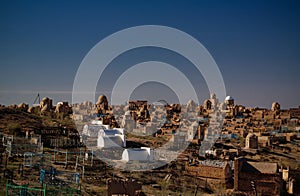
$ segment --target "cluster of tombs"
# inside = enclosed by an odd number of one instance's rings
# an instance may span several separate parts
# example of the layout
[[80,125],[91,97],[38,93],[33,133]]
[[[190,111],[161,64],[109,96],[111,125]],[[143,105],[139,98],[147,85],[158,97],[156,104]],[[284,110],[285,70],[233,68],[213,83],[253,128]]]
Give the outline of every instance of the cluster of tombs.
[[289,167],[285,168],[279,168],[277,163],[265,162],[258,162],[250,161],[243,157],[239,157],[232,161],[209,160],[199,161],[189,161],[185,168],[185,174],[196,177],[201,179],[208,180],[216,181],[228,187],[233,188],[237,192],[248,195],[254,194],[269,195],[280,195],[285,193],[292,194],[296,194],[296,195],[300,193],[299,187],[300,183],[296,180],[298,173],[295,171],[290,171]]
[[[297,109],[285,110],[281,110],[279,103],[273,103],[271,110],[258,108],[248,109],[242,106],[235,105],[233,97],[227,96],[224,103],[219,103],[213,94],[210,99],[206,100],[203,105],[199,106],[192,101],[184,106],[175,104],[171,105],[148,105],[146,101],[130,101],[128,107],[123,109],[128,110],[120,121],[123,128],[116,128],[112,129],[100,123],[96,126],[96,122],[85,126],[83,135],[91,135],[88,131],[93,129],[92,127],[98,127],[103,130],[98,130],[94,136],[94,145],[100,148],[119,146],[125,148],[122,156],[122,160],[130,161],[135,160],[153,161],[155,152],[145,147],[138,149],[126,149],[126,137],[125,130],[146,135],[169,134],[173,134],[173,140],[180,139],[178,132],[178,128],[185,123],[189,125],[187,129],[179,129],[184,133],[181,138],[183,140],[203,145],[208,138],[216,134],[214,132],[218,127],[223,126],[219,136],[219,140],[223,141],[245,138],[245,147],[241,148],[220,149],[216,148],[205,151],[205,157],[219,160],[194,161],[193,163],[187,164],[185,170],[186,174],[199,177],[213,179],[218,179],[225,183],[234,177],[234,189],[238,191],[251,193],[254,192],[265,194],[279,194],[284,190],[290,193],[294,193],[297,182],[293,177],[287,177],[289,169],[279,169],[277,163],[248,161],[243,158],[237,158],[249,153],[257,154],[259,148],[275,146],[282,143],[291,142],[299,139],[299,135],[294,131],[299,130],[299,114]],[[184,119],[196,119],[191,117],[197,117],[197,120],[186,122],[181,121],[180,115],[191,115],[189,116],[184,116]],[[221,123],[216,119],[224,114],[224,121]],[[159,121],[161,126],[157,129],[157,124]],[[212,118],[213,114],[218,117]],[[157,119],[163,119],[161,122]],[[151,109],[155,106],[155,110]],[[146,152],[144,156],[142,152]]]
[[[124,128],[112,128],[108,125],[103,125],[101,120],[94,120],[89,124],[84,126],[82,133],[82,139],[88,148],[93,149],[102,149],[104,152],[108,149],[120,150],[123,151],[121,157],[115,159],[121,159],[124,161],[153,161],[153,150],[147,147],[135,148],[126,148],[126,136]],[[112,158],[112,156],[109,157]]]
[[[48,116],[54,118],[63,119],[66,117],[68,117],[73,113],[72,108],[69,104],[68,102],[57,102],[57,104],[55,105],[53,105],[53,100],[48,97],[44,97],[40,102],[39,104],[34,104],[33,106],[29,107],[29,104],[24,103],[24,102],[17,105],[13,105],[7,106],[8,108],[21,110],[22,111],[38,115],[44,116]],[[0,107],[4,107],[6,106],[1,106],[0,104]]]
[[[226,185],[233,180],[233,187],[235,191],[248,194],[277,195],[281,194],[285,191],[291,194],[299,194],[299,181],[294,180],[299,178],[298,174],[288,168],[278,167],[278,163],[264,162],[259,162],[251,161],[241,157],[235,158],[232,160],[221,160],[205,159],[207,160],[189,159],[186,163],[184,169],[184,174],[190,176],[206,180],[213,180]],[[136,182],[131,181],[117,180],[117,181],[108,181],[108,194],[115,194],[128,193],[141,191],[141,185]],[[34,153],[29,153],[29,151],[36,152],[34,156],[40,155],[40,164],[44,163],[47,157],[46,154],[41,154],[43,150],[40,148],[42,147],[41,138],[30,138],[26,139],[30,142],[30,149],[21,149],[24,151],[28,151],[24,153],[24,167],[30,167],[34,163],[33,158],[29,161],[28,157],[32,157]],[[143,147],[139,149],[125,149],[122,154],[121,160],[126,162],[134,160],[151,162],[154,158],[151,149]],[[105,125],[98,133],[103,135],[103,140],[98,143],[102,145],[105,137],[120,137],[115,134],[122,135],[122,129],[104,129]],[[17,140],[16,143],[20,143],[22,141],[7,135],[4,135],[1,141],[2,145],[6,147],[7,150],[12,148],[17,149],[17,146],[11,146],[10,148],[7,146],[11,145],[13,140]],[[112,148],[116,145],[118,140],[113,139],[109,143]],[[90,131],[91,129],[85,129],[85,133],[91,136],[96,132]],[[117,144],[126,147],[126,140],[123,142]],[[134,185],[132,190],[123,187],[131,186]],[[23,143],[18,146],[24,148],[27,146]],[[237,157],[242,156],[241,152],[237,151]],[[19,153],[14,150],[9,153]],[[97,125],[95,121],[93,125]],[[121,130],[119,131],[114,131],[112,130]],[[109,133],[113,131],[113,134]]]
[[200,153],[205,155],[206,160],[190,160],[185,167],[185,174],[207,179],[215,179],[225,183],[233,179],[234,189],[241,192],[279,195],[284,190],[289,193],[297,193],[298,182],[289,168],[278,168],[277,163],[251,161],[240,157],[248,153],[256,154],[260,148],[285,148],[279,144],[297,142],[299,138],[299,129],[300,107],[287,110],[280,109],[280,103],[273,102],[271,109],[249,108],[239,105],[235,105],[233,97],[228,96],[221,104],[213,93],[201,106],[190,100],[186,105],[174,104],[170,105],[166,103],[149,104],[144,100],[129,101],[127,105],[119,106],[109,106],[106,96],[101,95],[96,103],[86,102],[79,104],[75,104],[71,107],[66,103],[62,102],[54,108],[51,99],[47,98],[43,99],[40,105],[31,109],[23,104],[16,107],[31,112],[37,111],[42,115],[50,115],[62,113],[70,116],[77,121],[89,122],[80,131],[81,135],[80,141],[91,149],[99,149],[106,153],[111,149],[119,152],[112,158],[126,162],[137,161],[152,162],[162,157],[156,156],[156,150],[149,147],[129,148],[126,142],[126,132],[148,136],[171,135],[174,144],[179,144],[183,142],[191,142],[202,146],[206,145],[206,141],[217,134],[219,143],[236,140],[245,139],[244,146],[239,148],[234,147],[227,149],[215,147]]
[[[192,115],[185,117],[186,121],[182,122],[180,117],[182,109],[180,104],[171,104],[173,105],[159,103],[150,105],[145,101],[129,101],[128,105],[124,107],[125,114],[119,119],[113,115],[119,111],[115,107],[113,112],[112,110],[112,106],[109,106],[106,96],[100,95],[95,106],[97,118],[84,126],[81,134],[83,142],[90,148],[106,149],[111,148],[125,148],[121,159],[129,161],[143,160],[152,161],[154,158],[155,151],[147,147],[142,147],[138,149],[134,148],[126,148],[126,135],[125,130],[135,135],[154,136],[167,134],[172,136],[171,139],[172,148],[180,148],[188,142],[195,139],[194,136],[197,131],[202,135],[198,137],[197,142],[201,142],[206,138],[216,134],[212,131],[205,135],[203,130],[207,128],[208,122],[201,125],[198,123],[195,124],[195,120]],[[189,110],[189,112],[195,112],[197,106],[194,102],[190,102],[183,110]],[[194,121],[194,127],[189,125]],[[215,126],[210,126],[211,131]],[[212,119],[209,123],[214,124]],[[121,122],[120,126],[117,122]],[[220,126],[219,122],[216,126]],[[216,99],[214,95],[213,100]]]
[[146,135],[153,134],[152,129],[156,127],[156,133],[161,134],[175,133],[180,126],[182,131],[188,131],[181,127],[188,127],[196,121],[202,126],[207,127],[211,120],[213,114],[220,113],[225,119],[221,123],[223,124],[222,133],[227,134],[238,134],[244,137],[250,132],[264,136],[272,134],[273,136],[280,137],[280,132],[297,131],[300,129],[299,123],[300,113],[300,108],[292,108],[289,110],[282,110],[279,103],[274,102],[271,109],[257,108],[246,108],[245,106],[235,105],[234,100],[231,96],[226,97],[225,102],[219,102],[213,93],[210,99],[205,100],[203,104],[199,105],[191,100],[185,105],[175,104],[170,105],[166,103],[156,104],[148,104],[145,100],[129,101],[127,105],[123,105],[113,106],[109,106],[106,96],[101,95],[95,105],[90,102],[85,102],[81,104],[73,104],[73,119],[88,122],[93,118],[95,113],[104,124],[108,124],[112,127],[124,127],[128,132],[142,133]]

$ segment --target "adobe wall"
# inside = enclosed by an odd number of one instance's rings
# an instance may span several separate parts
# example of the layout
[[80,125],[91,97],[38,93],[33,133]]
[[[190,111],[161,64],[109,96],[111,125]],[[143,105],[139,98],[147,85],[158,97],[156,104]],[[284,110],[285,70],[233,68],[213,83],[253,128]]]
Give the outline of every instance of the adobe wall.
[[282,182],[280,174],[264,174],[257,172],[241,172],[242,166],[246,161],[246,160],[242,158],[239,158],[235,160],[234,177],[234,189],[237,191],[253,192],[253,188],[251,184],[251,181],[253,181],[255,186],[256,192],[259,193],[265,193],[263,194],[269,193],[266,195],[280,195],[282,188]]
[[224,167],[224,169],[220,167],[207,166],[203,165],[198,165],[194,166],[187,166],[186,169],[186,173],[193,176],[203,177],[208,178],[221,179],[226,180],[233,176],[230,169],[226,174],[226,170]]

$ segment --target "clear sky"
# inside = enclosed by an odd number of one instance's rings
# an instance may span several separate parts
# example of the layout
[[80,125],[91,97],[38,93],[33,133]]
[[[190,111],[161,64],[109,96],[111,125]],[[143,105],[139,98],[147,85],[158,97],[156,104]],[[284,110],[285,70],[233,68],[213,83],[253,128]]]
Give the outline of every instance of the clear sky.
[[[107,36],[122,29],[138,25],[163,25],[176,28],[189,34],[201,42],[208,50],[216,61],[223,76],[228,96],[233,96],[238,104],[249,106],[271,107],[272,101],[278,101],[283,108],[296,107],[300,105],[300,87],[299,83],[300,65],[300,0],[284,0],[280,1],[272,0],[239,0],[217,1],[212,0],[198,1],[120,1],[30,1],[0,1],[0,104],[10,104],[25,101],[31,105],[38,91],[43,96],[49,96],[56,102],[62,100],[71,100],[71,93],[76,72],[83,58],[94,45]],[[173,56],[169,51],[152,52],[151,48],[146,51],[140,50],[128,52],[111,63],[106,73],[106,84],[98,87],[99,93],[110,91],[112,78],[117,78],[120,71],[125,69],[127,64],[131,64],[139,58],[160,59],[160,55]],[[199,74],[194,74],[193,69],[188,69],[186,73],[194,83],[199,85],[201,101],[209,96],[205,83]],[[157,88],[166,93],[166,88],[154,83]],[[178,68],[187,62],[181,59]],[[133,94],[137,96],[144,93],[138,92],[140,88]],[[149,85],[145,84],[144,89],[149,89]],[[172,57],[174,63],[178,57]]]

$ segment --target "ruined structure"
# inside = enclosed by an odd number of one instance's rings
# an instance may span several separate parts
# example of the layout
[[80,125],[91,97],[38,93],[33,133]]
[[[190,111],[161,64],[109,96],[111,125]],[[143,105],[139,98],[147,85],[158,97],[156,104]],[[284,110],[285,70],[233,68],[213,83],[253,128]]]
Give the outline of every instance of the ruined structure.
[[215,93],[213,93],[210,95],[210,99],[209,99],[211,103],[212,109],[217,109],[219,102],[217,98]]
[[235,167],[234,168],[234,187],[235,191],[240,191],[244,192],[248,194],[275,195],[280,195],[282,191],[282,180],[280,175],[278,171],[277,163],[261,162],[250,162],[243,158],[237,158],[234,163]]
[[98,100],[95,105],[98,116],[105,115],[107,114],[107,110],[109,110],[108,105],[107,97],[104,95],[100,95],[98,98]]
[[189,128],[187,132],[187,141],[189,141],[193,143],[199,144],[204,140],[205,136],[205,130],[207,129],[205,124],[196,122],[194,122]]
[[258,147],[258,137],[252,133],[249,133],[246,138],[245,148],[248,149],[257,149]]
[[149,108],[149,104],[148,106],[147,101],[142,100],[139,100],[135,101],[129,101],[129,108],[128,108],[133,119],[134,120],[138,123],[141,123],[148,122],[152,119],[150,119]]
[[279,111],[280,109],[280,104],[277,102],[273,102],[272,105],[271,110],[274,111]]
[[68,104],[68,102],[58,102],[55,109],[56,118],[64,119],[67,116],[71,114],[72,114],[72,109]]
[[180,120],[181,106],[180,104],[174,104],[168,105],[168,103],[165,107],[167,115],[166,117],[166,121],[163,125],[161,129],[162,133],[175,133],[178,128],[180,124]]
[[296,118],[300,119],[300,106],[297,108],[292,108],[289,110],[290,114],[290,115],[292,118]]
[[219,179],[220,180],[224,183],[228,181],[232,178],[232,174],[231,167],[228,162],[221,161],[215,160],[204,160],[206,161],[201,161],[193,164],[187,165],[186,165],[185,169],[185,173],[192,176],[199,177],[215,179]]
[[49,97],[44,97],[40,103],[40,109],[41,115],[48,115],[46,116],[50,115],[51,117],[52,111],[52,107],[53,109],[52,103],[52,99],[48,98]]
[[96,104],[95,103],[96,113],[98,120],[103,121],[101,122],[105,125],[109,125],[112,128],[119,127],[119,126],[112,112],[112,106],[111,108],[108,104],[107,97],[104,95],[100,95]]
[[203,104],[203,108],[206,110],[211,110],[212,108],[212,102],[211,101],[207,99],[208,100],[205,100]]
[[23,111],[27,111],[29,107],[28,104],[22,103],[20,103],[17,107],[17,109],[19,109]]
[[196,109],[197,105],[193,100],[189,100],[186,106],[187,108],[187,112],[194,112]]
[[225,103],[228,109],[229,108],[234,106],[234,98],[230,96],[227,96],[225,99]]
[[30,108],[26,111],[29,113],[34,114],[40,114],[40,106],[33,106],[29,107]]
[[126,130],[131,132],[132,131],[136,128],[136,122],[131,115],[131,112],[130,111],[126,111],[122,120],[122,128],[123,126]]
[[140,109],[138,113],[137,120],[140,122],[149,122],[150,120],[150,116],[147,105],[143,105]]
[[[148,105],[146,101],[140,100],[135,101],[129,101],[128,108],[124,109],[128,109],[125,113],[122,123],[122,125],[127,127],[127,129],[131,131],[131,130],[137,134],[139,133],[144,134],[153,134],[158,135],[167,133],[167,134],[176,132],[176,131],[180,124],[180,120],[181,106],[180,104],[174,104],[170,105],[165,102],[165,105],[157,106],[152,105]],[[156,106],[157,110],[153,110]],[[149,110],[151,111],[151,117]],[[155,126],[159,124],[159,126]]]

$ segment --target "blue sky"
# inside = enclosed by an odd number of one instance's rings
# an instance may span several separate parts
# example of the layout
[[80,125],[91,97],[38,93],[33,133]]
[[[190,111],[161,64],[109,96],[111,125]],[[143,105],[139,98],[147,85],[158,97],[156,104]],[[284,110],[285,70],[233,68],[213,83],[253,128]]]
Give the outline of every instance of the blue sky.
[[[57,1],[0,1],[0,104],[18,103],[23,100],[31,105],[38,91],[43,96],[51,96],[55,102],[62,100],[70,100],[73,82],[77,70],[83,58],[94,45],[107,36],[122,29],[139,25],[163,25],[176,28],[189,34],[201,42],[208,50],[216,61],[223,76],[227,93],[235,98],[236,102],[248,106],[270,107],[273,101],[278,101],[284,108],[300,106],[299,78],[300,70],[300,2],[296,0],[281,1],[245,0],[213,1],[204,1]],[[160,58],[158,54],[172,55],[166,51],[152,52],[151,49],[147,51],[131,51],[112,62],[108,69],[107,74],[116,78],[121,69],[122,65],[134,62],[136,58]],[[195,84],[199,84],[199,94],[202,100],[208,97],[208,92],[201,75],[194,73],[192,69],[187,69],[188,76]],[[99,84],[98,91],[109,91],[113,80],[108,79]],[[151,89],[151,85],[145,85],[143,90],[134,93],[147,96],[145,89]],[[159,94],[166,91],[158,85],[154,85]],[[177,57],[171,57],[174,63]]]

